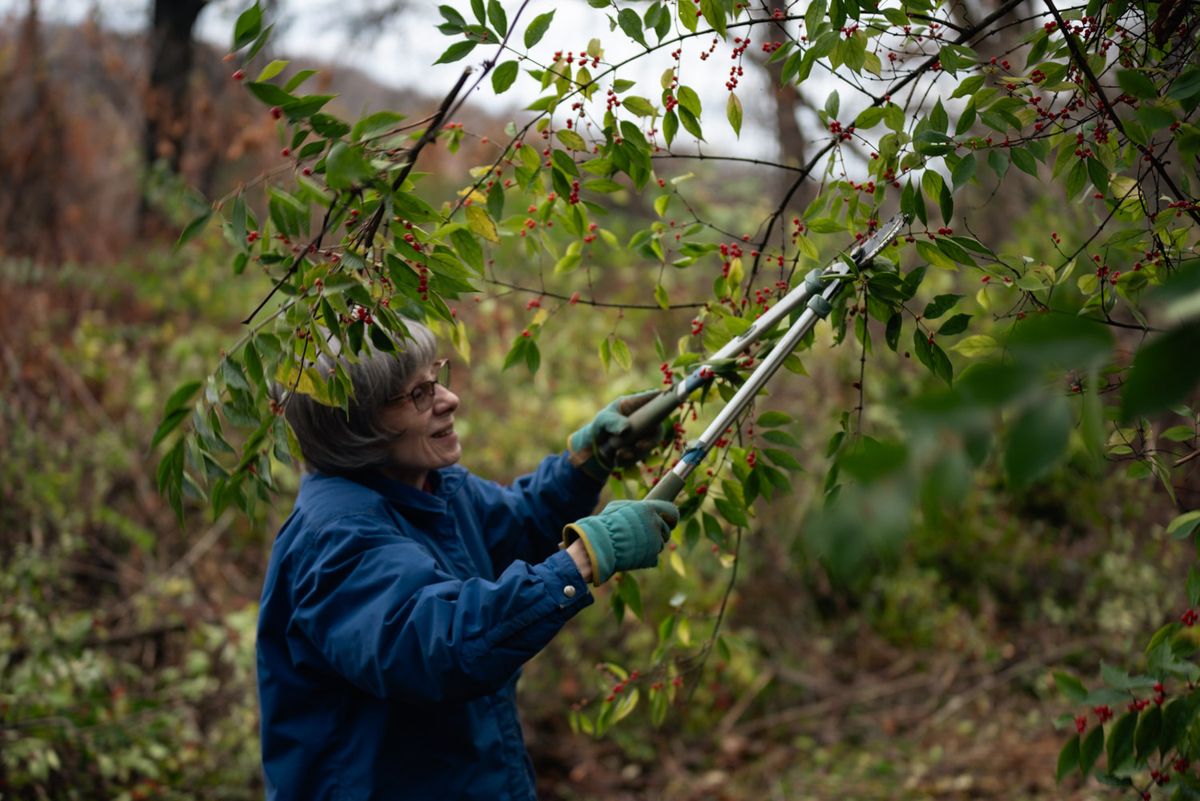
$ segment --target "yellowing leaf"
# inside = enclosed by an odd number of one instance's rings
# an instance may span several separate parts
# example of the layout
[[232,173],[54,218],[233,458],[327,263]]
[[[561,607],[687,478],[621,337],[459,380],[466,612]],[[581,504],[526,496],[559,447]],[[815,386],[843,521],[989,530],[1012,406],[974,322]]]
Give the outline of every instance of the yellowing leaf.
[[494,222],[483,207],[476,205],[466,206],[466,215],[469,229],[477,235],[493,243],[499,243],[500,239]]
[[727,103],[727,118],[736,135],[740,138],[740,133],[743,117],[743,109],[741,101],[734,92],[730,92]]
[[668,557],[668,563],[673,570],[682,577],[686,577],[686,569],[683,561],[678,552],[673,550],[670,553]]
[[669,300],[667,291],[662,284],[656,284],[654,292],[654,296],[656,301],[661,308],[665,310],[669,308]]
[[337,406],[327,389],[326,384],[320,377],[315,368],[310,367],[301,372],[290,361],[280,364],[275,376],[277,382],[282,386],[290,389],[294,387],[296,392],[309,396],[323,405],[332,406]]
[[553,269],[555,274],[567,273],[573,271],[581,264],[582,258],[581,254],[577,253],[568,252],[557,261]]
[[989,355],[997,349],[997,342],[993,337],[986,335],[974,335],[963,338],[949,348],[970,358],[976,358]]
[[612,357],[620,368],[628,372],[632,367],[632,355],[628,346],[625,341],[619,338],[614,338],[611,345]]

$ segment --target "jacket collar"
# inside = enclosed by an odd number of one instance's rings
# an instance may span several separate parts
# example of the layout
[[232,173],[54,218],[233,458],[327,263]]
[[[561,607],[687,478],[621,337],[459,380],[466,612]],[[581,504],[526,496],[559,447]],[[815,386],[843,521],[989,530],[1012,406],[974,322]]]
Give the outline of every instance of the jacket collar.
[[447,509],[449,501],[460,489],[468,474],[464,468],[457,465],[429,472],[428,490],[420,489],[405,483],[388,478],[375,470],[361,471],[348,476],[349,479],[378,493],[399,509],[443,515]]

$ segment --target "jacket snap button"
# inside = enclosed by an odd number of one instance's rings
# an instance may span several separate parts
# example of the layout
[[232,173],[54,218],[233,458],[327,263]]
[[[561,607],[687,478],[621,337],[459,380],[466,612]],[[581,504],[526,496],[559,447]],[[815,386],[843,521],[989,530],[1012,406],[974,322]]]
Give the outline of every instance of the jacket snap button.
[[571,598],[575,597],[576,593],[576,588],[572,585],[568,585],[563,588],[563,593],[567,598]]

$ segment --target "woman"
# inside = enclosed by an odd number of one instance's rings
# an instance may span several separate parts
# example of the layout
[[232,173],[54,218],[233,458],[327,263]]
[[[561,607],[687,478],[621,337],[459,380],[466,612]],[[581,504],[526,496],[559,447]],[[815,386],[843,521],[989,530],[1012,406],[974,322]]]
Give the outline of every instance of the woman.
[[[600,585],[618,571],[652,566],[678,516],[674,505],[663,502],[616,502],[590,517],[611,466],[598,463],[598,443],[621,432],[627,414],[652,394],[620,399],[570,439],[569,453],[547,457],[535,471],[506,488],[475,476],[457,465],[463,450],[453,426],[460,399],[450,390],[448,362],[437,359],[433,335],[419,323],[407,322],[411,337],[398,355],[366,350],[357,360],[339,359],[355,385],[348,413],[297,394],[287,399],[286,413],[311,472],[304,477],[294,510],[276,537],[263,589],[257,643],[263,757],[268,799],[534,799],[533,767],[525,751],[514,700],[520,666],[545,646],[565,623],[593,600],[587,582]],[[328,372],[334,363],[325,356],[317,367]]]

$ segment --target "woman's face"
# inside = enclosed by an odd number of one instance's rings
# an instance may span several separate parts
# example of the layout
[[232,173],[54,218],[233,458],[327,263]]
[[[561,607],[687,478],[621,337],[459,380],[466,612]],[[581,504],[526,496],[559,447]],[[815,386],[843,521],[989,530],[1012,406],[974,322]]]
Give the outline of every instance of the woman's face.
[[412,393],[423,385],[437,380],[441,362],[436,362],[419,371],[401,394],[384,408],[380,415],[379,423],[384,429],[397,433],[390,447],[390,463],[382,470],[388,477],[420,488],[424,486],[428,472],[454,464],[461,458],[461,446],[453,428],[454,414],[459,405],[459,398],[445,386],[439,383],[432,384],[432,403],[427,403],[428,397],[414,399]]

